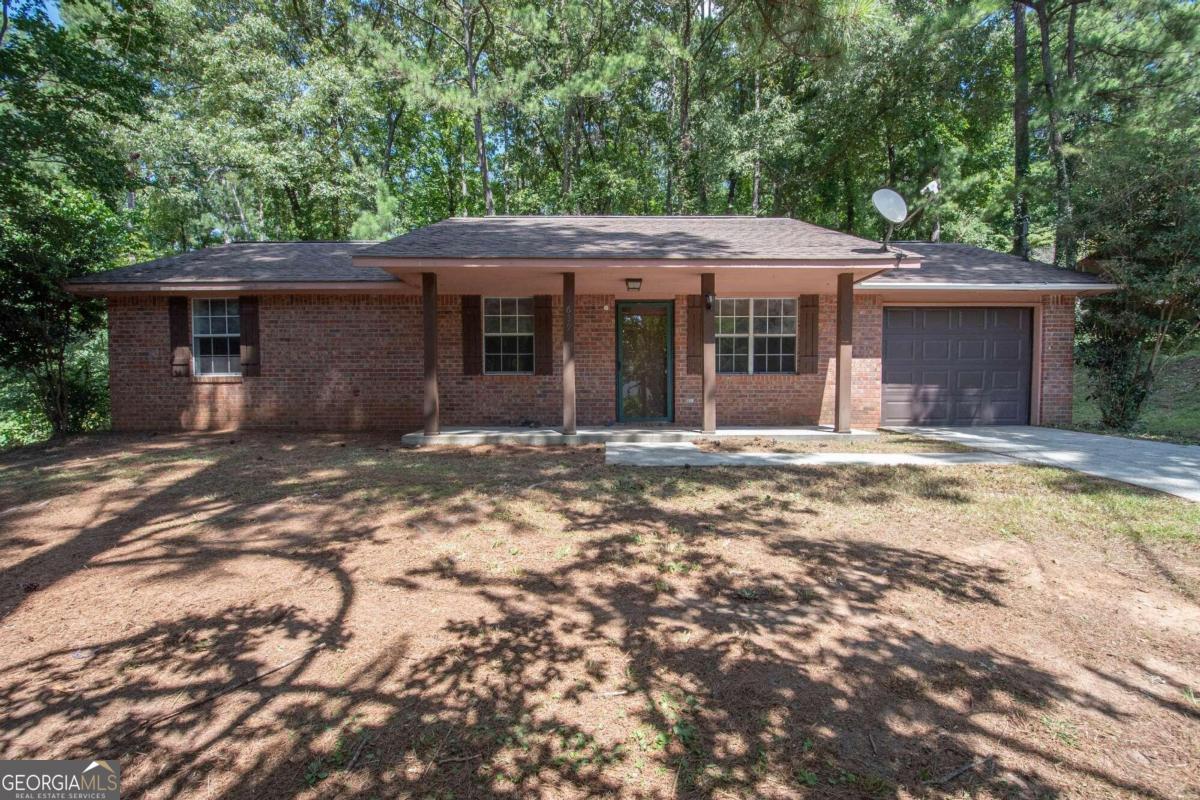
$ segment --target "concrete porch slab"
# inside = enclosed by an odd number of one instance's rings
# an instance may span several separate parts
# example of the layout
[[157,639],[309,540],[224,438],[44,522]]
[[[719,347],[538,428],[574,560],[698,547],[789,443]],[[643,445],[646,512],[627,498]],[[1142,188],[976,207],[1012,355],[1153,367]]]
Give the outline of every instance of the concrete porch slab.
[[949,466],[969,464],[1017,464],[1018,460],[1007,456],[990,453],[805,453],[747,452],[713,452],[702,450],[692,442],[641,443],[613,442],[605,446],[606,464],[630,466],[659,467],[679,466],[700,467],[731,466],[811,466],[846,465],[875,466]]
[[870,439],[879,437],[875,430],[854,430],[848,433],[835,433],[831,426],[781,427],[741,427],[719,428],[715,434],[704,434],[696,429],[661,427],[615,426],[580,426],[575,435],[568,436],[553,428],[499,427],[463,427],[445,428],[438,436],[429,437],[418,431],[402,435],[401,442],[403,446],[434,446],[465,447],[485,445],[552,446],[618,443],[685,443],[702,439],[765,438],[786,441],[790,440],[835,439]]

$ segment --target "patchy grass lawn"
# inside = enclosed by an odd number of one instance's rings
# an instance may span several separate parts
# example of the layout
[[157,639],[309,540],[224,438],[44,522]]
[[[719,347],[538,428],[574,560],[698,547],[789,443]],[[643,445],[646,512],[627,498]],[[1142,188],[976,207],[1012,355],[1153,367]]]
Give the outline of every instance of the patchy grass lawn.
[[7,758],[119,757],[127,797],[717,798],[1106,797],[1195,798],[1200,792],[1200,505],[1076,474],[1024,465],[941,468],[647,469],[605,467],[600,449],[408,451],[381,437],[228,436],[102,437],[0,455],[0,754]]
[[910,434],[881,431],[877,437],[784,440],[767,437],[730,437],[718,439],[703,439],[696,443],[700,449],[712,452],[769,452],[792,453],[930,453],[973,452],[972,448],[956,443],[939,441]]
[[[1147,402],[1142,417],[1133,431],[1116,433],[1144,438],[1168,440],[1188,444],[1200,444],[1200,347],[1176,355],[1167,362],[1153,391]],[[1077,366],[1075,372],[1073,427],[1085,431],[1115,433],[1101,425],[1099,412],[1093,401],[1089,399],[1090,381],[1087,370]]]

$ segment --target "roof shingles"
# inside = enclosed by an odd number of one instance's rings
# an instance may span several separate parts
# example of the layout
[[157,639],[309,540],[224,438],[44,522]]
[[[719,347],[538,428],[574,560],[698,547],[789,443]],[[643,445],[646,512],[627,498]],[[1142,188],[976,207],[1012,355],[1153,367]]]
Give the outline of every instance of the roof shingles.
[[[571,258],[822,259],[881,256],[873,242],[793,220],[720,217],[497,217],[447,220],[381,244],[354,242],[263,242],[227,244],[76,278],[69,286],[96,291],[141,285],[213,286],[249,284],[398,283],[398,279],[379,267],[354,266],[354,257],[441,258]],[[920,268],[892,269],[865,281],[860,290],[957,286],[1078,287],[1082,290],[1107,286],[1101,278],[964,244],[905,242],[902,249],[921,260]]]
[[1105,281],[1093,275],[1057,267],[1038,261],[1026,261],[1016,256],[969,245],[956,243],[901,242],[900,247],[921,257],[921,267],[915,270],[893,269],[871,278],[862,284],[863,289],[897,287],[915,287],[923,285],[960,284],[966,286],[990,286],[1011,285],[1018,286],[1045,285],[1049,286],[1076,285],[1083,289],[1110,285]]
[[292,283],[397,282],[394,277],[382,269],[352,266],[351,256],[365,246],[360,242],[243,242],[216,246],[103,272],[80,276],[70,281],[73,286],[90,286],[100,284],[156,284]]
[[427,226],[358,252],[361,258],[529,259],[533,258],[614,259],[657,259],[877,260],[881,257],[878,244],[858,237],[787,218],[653,216],[526,216],[518,217],[454,218]]

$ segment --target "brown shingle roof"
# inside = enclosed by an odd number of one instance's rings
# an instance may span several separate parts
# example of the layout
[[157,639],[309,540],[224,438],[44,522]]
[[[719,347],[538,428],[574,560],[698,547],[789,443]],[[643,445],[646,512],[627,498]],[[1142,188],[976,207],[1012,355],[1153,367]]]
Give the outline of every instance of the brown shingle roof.
[[900,242],[900,247],[921,257],[921,267],[915,270],[893,269],[871,278],[859,285],[863,289],[903,286],[919,286],[924,284],[1003,285],[1031,286],[1036,285],[1077,285],[1082,289],[1111,285],[1098,277],[1036,261],[1026,261],[1016,256],[969,245],[956,243]]
[[849,260],[881,258],[878,243],[788,218],[649,216],[520,216],[516,217],[452,218],[411,232],[356,253],[361,257],[473,259],[477,258],[692,259]]
[[220,245],[99,273],[80,276],[70,281],[70,286],[84,286],[116,284],[179,283],[259,283],[396,282],[395,278],[382,269],[354,267],[350,257],[369,243],[357,242],[246,242]]

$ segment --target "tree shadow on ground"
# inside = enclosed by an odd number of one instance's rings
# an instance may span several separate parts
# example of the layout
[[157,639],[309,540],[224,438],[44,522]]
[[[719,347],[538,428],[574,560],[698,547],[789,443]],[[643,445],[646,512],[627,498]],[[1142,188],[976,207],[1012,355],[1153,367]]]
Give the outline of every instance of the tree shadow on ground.
[[[900,597],[935,596],[967,608],[998,605],[1004,571],[917,549],[796,530],[797,519],[821,519],[821,503],[887,504],[910,497],[950,508],[972,501],[968,484],[952,472],[908,468],[694,471],[609,469],[592,452],[400,453],[324,440],[289,460],[290,440],[263,438],[249,448],[212,444],[187,459],[152,453],[63,473],[44,494],[63,498],[100,479],[116,485],[86,526],[3,568],[4,587],[25,578],[47,589],[87,567],[158,583],[211,576],[245,558],[277,559],[331,582],[335,599],[319,614],[285,603],[240,604],[150,622],[75,649],[51,649],[0,669],[0,744],[11,756],[22,735],[38,729],[64,752],[144,760],[128,775],[127,796],[187,794],[216,781],[222,797],[285,797],[315,785],[321,794],[500,798],[796,796],[863,797],[937,796],[964,788],[997,796],[1055,797],[1063,788],[1040,768],[1007,766],[1006,755],[1117,791],[1159,798],[1152,787],[1048,749],[1025,734],[1024,721],[1061,702],[1119,721],[1122,712],[997,646],[963,646],[918,632]],[[353,548],[378,542],[378,504],[399,502],[419,544],[458,528],[503,519],[515,535],[530,528],[505,505],[536,494],[576,538],[573,553],[549,567],[497,574],[430,550],[421,564],[396,570],[385,582],[392,591],[454,594],[466,609],[432,631],[422,626],[420,610],[396,604],[393,636],[335,670],[329,663],[357,644],[349,618],[364,580],[350,562]],[[731,496],[713,507],[686,502],[714,488]],[[761,568],[748,570],[736,547],[771,556]],[[6,589],[0,613],[11,615],[25,598]],[[17,504],[10,524],[34,513]],[[666,531],[680,537],[666,545],[653,538]]]

